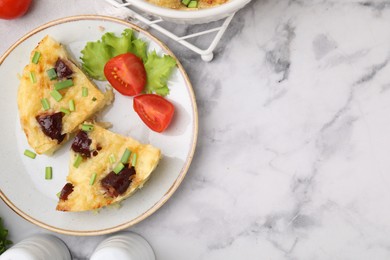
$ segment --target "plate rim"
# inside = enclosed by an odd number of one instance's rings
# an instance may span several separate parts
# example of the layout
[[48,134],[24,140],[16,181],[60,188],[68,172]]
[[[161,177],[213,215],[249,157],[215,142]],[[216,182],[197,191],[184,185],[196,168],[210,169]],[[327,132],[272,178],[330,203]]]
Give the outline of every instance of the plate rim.
[[38,226],[54,232],[67,235],[86,236],[91,236],[109,234],[128,228],[142,221],[154,213],[165,204],[178,188],[183,180],[188,171],[190,165],[192,161],[197,143],[198,131],[198,113],[195,96],[192,85],[186,72],[179,60],[167,46],[167,45],[144,29],[128,21],[113,17],[101,15],[76,15],[53,20],[43,24],[30,31],[20,38],[0,56],[0,66],[15,48],[19,46],[23,42],[37,33],[48,28],[61,24],[83,20],[101,20],[116,23],[118,23],[144,34],[157,44],[168,54],[176,60],[178,69],[183,76],[190,96],[192,110],[194,117],[193,134],[190,149],[184,164],[178,176],[171,186],[161,198],[152,206],[148,210],[131,220],[115,226],[108,228],[93,230],[86,230],[82,231],[60,228],[45,223],[30,216],[22,210],[17,207],[0,189],[0,197],[10,209],[26,220]]

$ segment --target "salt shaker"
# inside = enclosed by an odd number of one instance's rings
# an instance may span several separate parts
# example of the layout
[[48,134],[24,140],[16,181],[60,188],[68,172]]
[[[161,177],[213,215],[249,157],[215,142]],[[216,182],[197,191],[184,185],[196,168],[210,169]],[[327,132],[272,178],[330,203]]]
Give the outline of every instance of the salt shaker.
[[54,260],[52,259],[61,260],[71,260],[71,256],[69,251],[67,247],[62,240],[52,235],[46,234],[39,234],[28,238],[21,241],[10,248],[1,255],[0,256],[0,260]]
[[139,235],[132,232],[123,232],[109,237],[101,242],[94,251],[90,259],[91,260],[104,260],[108,259],[123,260],[155,260],[155,255],[152,248],[149,244],[144,238]]

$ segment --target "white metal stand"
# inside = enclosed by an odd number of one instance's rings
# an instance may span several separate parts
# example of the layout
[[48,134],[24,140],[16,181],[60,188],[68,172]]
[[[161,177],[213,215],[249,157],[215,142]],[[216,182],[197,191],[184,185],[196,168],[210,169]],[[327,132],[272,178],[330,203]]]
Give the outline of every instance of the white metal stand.
[[[155,19],[146,17],[138,13],[138,12],[131,8],[131,3],[125,2],[126,3],[121,3],[116,0],[105,0],[117,8],[124,8],[130,13],[132,17],[151,27],[175,41],[181,44],[194,52],[199,54],[204,61],[208,62],[213,59],[213,52],[221,38],[231,21],[234,16],[234,13],[226,18],[222,25],[214,28],[209,29],[195,33],[182,36],[179,36],[175,34],[161,26],[158,24],[164,21],[162,18],[157,18]],[[213,39],[209,45],[206,49],[202,49],[187,41],[189,39],[212,33],[217,32]]]

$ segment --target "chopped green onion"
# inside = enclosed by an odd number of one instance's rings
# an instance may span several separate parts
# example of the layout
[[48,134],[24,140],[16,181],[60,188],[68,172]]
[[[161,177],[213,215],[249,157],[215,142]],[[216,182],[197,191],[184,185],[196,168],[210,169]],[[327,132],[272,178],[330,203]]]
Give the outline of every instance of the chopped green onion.
[[30,72],[30,79],[33,84],[36,83],[36,77],[34,72]]
[[126,148],[126,149],[122,156],[121,161],[124,165],[125,164],[128,163],[131,153],[131,151]]
[[137,158],[137,154],[135,153],[133,153],[132,164],[133,168],[134,167],[136,166]]
[[94,97],[93,96],[92,101],[96,101],[97,99],[98,98]]
[[73,112],[74,110],[75,112],[75,103],[73,99],[69,101],[69,110]]
[[82,89],[82,95],[83,97],[87,97],[88,95],[88,88],[84,87]]
[[187,7],[188,5],[189,4],[191,0],[182,0],[182,2],[181,0],[182,4],[186,5]]
[[120,170],[121,172],[124,167],[125,169],[125,166],[121,163],[120,163],[113,169],[114,173],[119,174]]
[[55,84],[54,85],[55,90],[59,90],[67,88],[73,86],[74,84],[72,80],[73,79],[69,79],[62,81],[58,82]]
[[60,108],[60,111],[66,114],[70,114],[70,110],[69,110],[65,108]]
[[33,56],[32,61],[32,63],[37,64],[41,55],[40,52],[38,52],[36,51]]
[[48,180],[52,179],[52,167],[49,166],[45,168],[45,179]]
[[188,7],[189,8],[197,8],[198,6],[198,1],[195,1],[193,0],[189,2]]
[[50,92],[50,95],[58,102],[64,97],[56,90],[52,90],[54,91]]
[[46,71],[48,76],[50,80],[54,80],[57,79],[57,74],[55,69],[53,68],[50,69]]
[[42,100],[41,98],[41,103],[44,110],[46,111],[46,110],[50,109],[50,104],[47,98],[43,98]]
[[35,159],[36,158],[36,154],[33,152],[27,149],[24,151],[24,155],[32,159]]
[[115,156],[116,155],[112,154],[109,156],[109,160],[111,164],[114,164],[116,160]]
[[88,132],[93,131],[94,127],[93,125],[87,124],[82,124],[81,130],[82,129],[84,131]]
[[59,198],[60,198],[61,192],[62,191],[59,192],[55,195]]
[[75,168],[78,168],[82,161],[82,156],[79,154],[77,154],[76,158],[73,165]]
[[88,184],[93,185],[95,182],[97,174],[95,173],[93,173],[92,177],[91,175],[90,183]]

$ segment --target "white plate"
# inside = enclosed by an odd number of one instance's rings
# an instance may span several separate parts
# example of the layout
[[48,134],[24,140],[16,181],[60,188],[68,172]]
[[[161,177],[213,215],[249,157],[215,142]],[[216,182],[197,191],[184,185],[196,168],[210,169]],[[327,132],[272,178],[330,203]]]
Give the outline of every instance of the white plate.
[[[101,120],[113,123],[112,131],[133,137],[145,143],[149,143],[161,149],[163,158],[144,188],[136,192],[133,196],[122,202],[120,207],[108,207],[97,212],[83,212],[79,213],[59,212],[55,210],[57,200],[56,193],[60,191],[66,182],[70,142],[51,157],[40,155],[34,160],[23,155],[24,149],[30,149],[25,136],[20,127],[17,108],[17,91],[19,83],[17,76],[29,61],[30,52],[45,35],[50,35],[63,44],[77,60],[81,55],[80,50],[85,46],[86,42],[99,40],[105,32],[113,32],[120,35],[126,27],[138,31],[138,36],[149,43],[149,49],[174,56],[167,47],[154,37],[140,28],[121,20],[100,16],[77,16],[54,21],[42,26],[29,33],[12,46],[0,59],[0,79],[2,92],[0,96],[1,125],[0,146],[0,160],[2,169],[0,173],[0,195],[7,205],[24,218],[37,225],[59,233],[78,235],[93,235],[110,233],[126,228],[146,218],[164,204],[179,186],[187,171],[195,150],[198,128],[196,101],[186,73],[179,62],[168,84],[171,91],[167,98],[174,104],[176,109],[173,121],[167,130],[161,134],[149,130],[132,109],[132,98],[123,96],[116,92],[114,104],[106,109],[101,116]],[[53,180],[45,180],[45,166],[53,166]],[[103,89],[107,82],[97,84]]]

